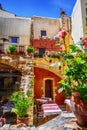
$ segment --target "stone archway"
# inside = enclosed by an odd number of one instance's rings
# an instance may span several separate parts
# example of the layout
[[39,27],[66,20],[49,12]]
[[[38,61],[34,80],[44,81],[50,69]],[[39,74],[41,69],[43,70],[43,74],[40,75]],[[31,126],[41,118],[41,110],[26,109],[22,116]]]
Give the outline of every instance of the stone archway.
[[[16,70],[21,73],[20,89],[20,90],[25,92],[26,93],[29,91],[31,94],[31,98],[33,98],[33,85],[31,88],[31,81],[34,77],[33,68],[33,56],[31,55],[21,55],[23,56],[19,55],[11,55],[4,54],[0,55],[0,62],[1,64],[5,64],[6,65],[11,67],[9,68],[12,68]],[[33,123],[33,106],[31,106],[31,110],[29,110],[29,116],[31,117],[29,121],[29,124],[32,125]]]
[[21,82],[20,87],[26,94],[26,91],[28,91],[29,87],[30,83],[29,85],[29,80],[34,77],[33,68],[33,59],[32,61],[33,57],[32,56],[26,55],[22,56],[18,55],[19,56],[15,55],[1,55],[0,58],[0,63],[4,64],[11,67],[20,72],[22,76],[21,77]]
[[7,97],[11,97],[10,96],[14,91],[18,91],[20,88],[21,73],[22,72],[20,72],[14,68],[8,65],[1,63],[0,64],[0,99]]

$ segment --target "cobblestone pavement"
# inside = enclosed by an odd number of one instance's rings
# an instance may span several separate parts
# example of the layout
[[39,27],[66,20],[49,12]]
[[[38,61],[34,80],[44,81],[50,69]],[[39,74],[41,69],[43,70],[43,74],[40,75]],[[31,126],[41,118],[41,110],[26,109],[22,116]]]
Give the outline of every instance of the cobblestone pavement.
[[62,114],[50,120],[42,125],[41,125],[37,127],[34,126],[30,127],[31,126],[27,127],[24,126],[20,127],[17,128],[17,127],[10,126],[9,124],[5,125],[4,126],[0,128],[0,130],[87,130],[87,128],[83,128],[77,125],[76,123],[76,119],[73,113],[71,113],[63,112]]
[[37,127],[37,128],[31,130],[70,130],[68,129],[67,129],[63,126],[70,121],[75,119],[75,116],[71,113],[62,113],[61,115],[54,118],[46,123],[42,125]]

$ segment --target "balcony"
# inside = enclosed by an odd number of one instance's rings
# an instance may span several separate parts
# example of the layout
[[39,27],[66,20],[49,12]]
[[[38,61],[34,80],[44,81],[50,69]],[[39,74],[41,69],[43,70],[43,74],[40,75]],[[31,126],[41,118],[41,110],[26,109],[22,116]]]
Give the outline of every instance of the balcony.
[[[15,44],[16,47],[16,52],[14,54],[20,55],[24,55],[26,52],[26,47],[28,46],[16,45]],[[7,54],[7,50],[10,45],[14,45],[14,44],[11,44],[7,45],[0,45],[0,54]]]

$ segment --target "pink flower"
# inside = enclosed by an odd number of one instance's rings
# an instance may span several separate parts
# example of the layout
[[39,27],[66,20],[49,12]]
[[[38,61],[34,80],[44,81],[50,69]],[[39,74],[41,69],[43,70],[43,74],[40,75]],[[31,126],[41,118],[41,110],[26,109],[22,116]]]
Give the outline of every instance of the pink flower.
[[85,39],[80,40],[84,43],[86,43],[87,41],[86,39]]
[[57,36],[60,37],[64,38],[67,34],[67,31],[63,30],[59,32],[58,32]]
[[87,39],[82,39],[81,42],[83,42],[84,45],[87,49]]

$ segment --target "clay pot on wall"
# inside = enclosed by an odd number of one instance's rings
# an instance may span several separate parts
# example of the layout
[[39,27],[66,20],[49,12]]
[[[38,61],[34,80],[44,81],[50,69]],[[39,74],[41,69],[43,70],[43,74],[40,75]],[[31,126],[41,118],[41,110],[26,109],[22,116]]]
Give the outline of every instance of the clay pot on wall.
[[74,92],[76,93],[72,93],[71,100],[71,108],[77,119],[77,123],[82,126],[87,126],[87,102],[84,102],[80,97],[80,93],[78,92]]

